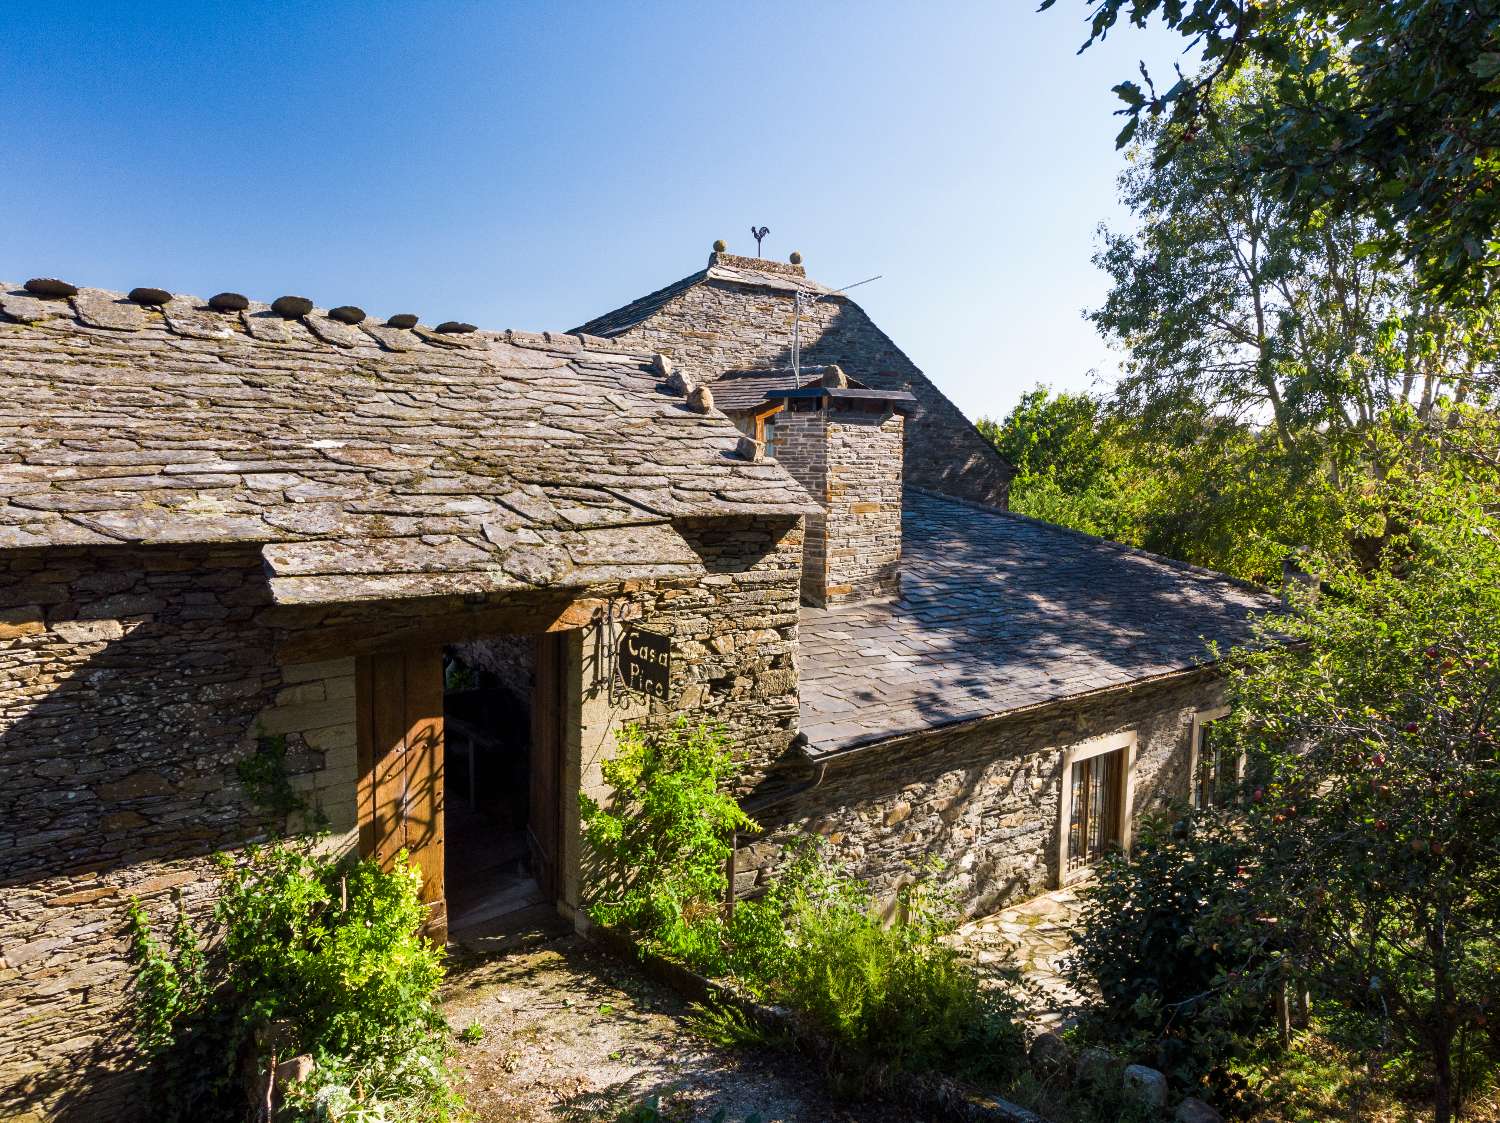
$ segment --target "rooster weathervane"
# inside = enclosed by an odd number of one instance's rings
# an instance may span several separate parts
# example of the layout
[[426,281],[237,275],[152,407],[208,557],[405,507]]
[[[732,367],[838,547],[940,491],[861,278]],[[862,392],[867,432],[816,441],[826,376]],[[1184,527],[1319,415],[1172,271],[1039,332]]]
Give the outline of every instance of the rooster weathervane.
[[765,236],[769,234],[769,228],[765,226],[757,227],[752,224],[751,232],[757,243],[757,258],[762,257],[761,248],[761,243]]

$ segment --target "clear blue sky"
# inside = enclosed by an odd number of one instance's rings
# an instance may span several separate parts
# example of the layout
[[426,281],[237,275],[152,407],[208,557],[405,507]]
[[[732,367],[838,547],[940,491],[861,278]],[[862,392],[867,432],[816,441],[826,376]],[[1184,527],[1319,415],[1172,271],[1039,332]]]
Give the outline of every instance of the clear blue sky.
[[1130,75],[1139,56],[1170,60],[1174,41],[1125,31],[1079,58],[1085,5],[1069,0],[1040,15],[1018,0],[965,3],[506,4],[162,3],[7,4],[0,8],[0,81],[10,100],[0,125],[7,189],[0,210],[0,278],[47,275],[118,290],[144,284],[203,295],[228,289],[266,300],[291,292],[384,315],[403,310],[497,328],[566,328],[700,268],[715,237],[752,254],[751,223],[768,225],[767,257],[802,250],[812,275],[835,286],[883,273],[856,295],[877,321],[972,416],[1001,414],[1034,382],[1084,388],[1094,367],[1108,376],[1115,360],[1079,314],[1103,295],[1103,278],[1088,263],[1098,221],[1117,221],[1112,83]]

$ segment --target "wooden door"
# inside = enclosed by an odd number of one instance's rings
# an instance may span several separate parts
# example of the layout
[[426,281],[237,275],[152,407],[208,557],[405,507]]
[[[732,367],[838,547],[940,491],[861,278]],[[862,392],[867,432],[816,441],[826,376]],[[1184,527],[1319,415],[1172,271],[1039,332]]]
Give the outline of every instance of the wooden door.
[[443,716],[443,663],[441,649],[424,647],[362,656],[356,658],[356,687],[360,853],[377,858],[382,868],[391,869],[403,849],[422,874],[422,898],[431,908],[428,935],[441,942],[447,939],[444,893]]
[[560,893],[560,870],[562,853],[560,787],[564,708],[566,632],[555,632],[538,635],[535,651],[535,677],[532,706],[532,728],[529,775],[528,842],[531,854],[533,872],[544,895],[550,900],[556,900]]

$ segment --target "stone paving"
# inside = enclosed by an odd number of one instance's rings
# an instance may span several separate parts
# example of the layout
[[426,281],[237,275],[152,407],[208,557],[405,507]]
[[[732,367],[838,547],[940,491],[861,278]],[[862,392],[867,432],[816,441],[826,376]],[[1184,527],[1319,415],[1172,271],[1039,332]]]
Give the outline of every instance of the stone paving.
[[1080,1003],[1083,997],[1069,985],[1061,973],[1062,961],[1072,949],[1069,933],[1081,907],[1073,887],[1067,886],[960,927],[956,937],[962,945],[977,952],[981,967],[1019,965],[1029,985],[1032,1028],[1039,1031],[1058,1027],[1068,1019],[1070,1009]]

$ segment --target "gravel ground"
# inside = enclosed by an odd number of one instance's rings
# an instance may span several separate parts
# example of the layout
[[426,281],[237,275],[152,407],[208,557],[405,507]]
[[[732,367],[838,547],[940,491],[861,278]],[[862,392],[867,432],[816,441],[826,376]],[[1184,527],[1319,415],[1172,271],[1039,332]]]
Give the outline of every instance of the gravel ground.
[[461,955],[452,966],[442,1005],[455,1033],[477,1023],[484,1030],[481,1040],[457,1044],[463,1092],[480,1123],[605,1123],[650,1096],[659,1096],[666,1118],[691,1123],[710,1120],[724,1108],[727,1123],[738,1123],[756,1111],[768,1123],[922,1123],[917,1117],[883,1104],[838,1105],[830,1100],[817,1073],[800,1057],[787,1052],[713,1046],[687,1028],[687,1003],[625,961],[569,934],[525,949],[482,957]]

